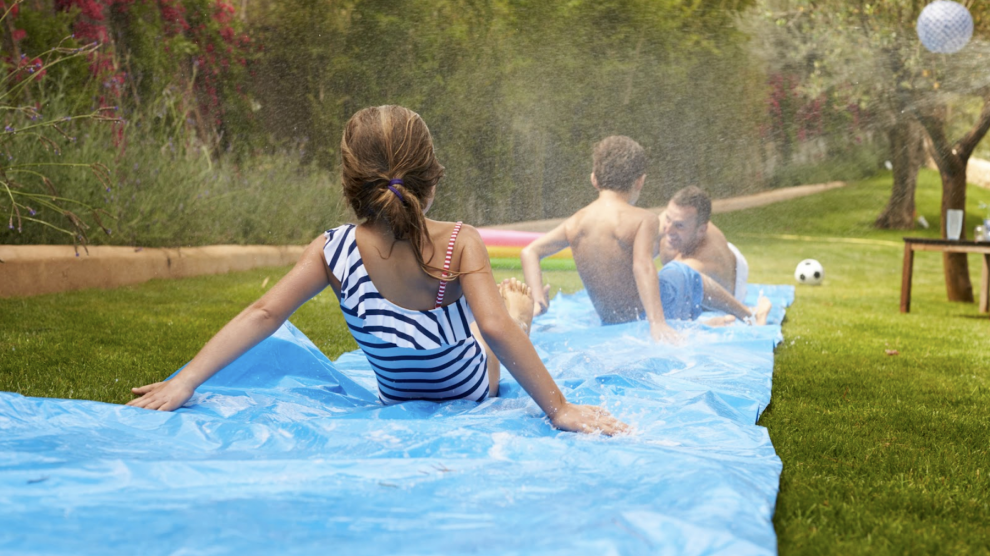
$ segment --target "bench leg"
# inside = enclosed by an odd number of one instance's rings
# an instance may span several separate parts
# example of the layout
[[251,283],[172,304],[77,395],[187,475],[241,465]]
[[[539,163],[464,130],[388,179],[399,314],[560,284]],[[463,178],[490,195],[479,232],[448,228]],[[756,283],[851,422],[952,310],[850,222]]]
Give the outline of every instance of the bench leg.
[[913,250],[911,244],[905,244],[902,274],[900,313],[908,313],[910,310],[910,302],[912,281],[913,265]]

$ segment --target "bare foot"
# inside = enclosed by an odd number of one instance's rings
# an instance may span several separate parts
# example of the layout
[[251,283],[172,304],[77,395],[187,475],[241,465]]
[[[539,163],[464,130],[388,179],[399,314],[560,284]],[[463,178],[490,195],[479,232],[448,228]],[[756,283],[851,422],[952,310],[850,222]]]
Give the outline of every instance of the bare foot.
[[767,325],[768,315],[772,307],[771,301],[766,296],[760,296],[754,311],[753,316],[754,323],[757,325]]
[[724,316],[713,317],[702,322],[702,324],[712,327],[721,327],[728,326],[732,324],[737,320],[735,316],[731,315],[726,315]]
[[534,314],[534,305],[531,293],[531,289],[525,283],[521,282],[514,278],[510,278],[502,281],[498,287],[503,300],[510,315],[528,335],[530,327]]

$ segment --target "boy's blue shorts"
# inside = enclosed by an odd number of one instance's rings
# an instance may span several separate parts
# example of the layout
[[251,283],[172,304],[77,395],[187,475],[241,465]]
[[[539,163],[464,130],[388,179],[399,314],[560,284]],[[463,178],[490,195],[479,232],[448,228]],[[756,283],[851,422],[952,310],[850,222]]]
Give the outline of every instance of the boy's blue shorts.
[[701,274],[684,263],[672,261],[665,264],[658,273],[661,298],[665,319],[694,320],[703,312],[702,304],[703,298],[703,284]]

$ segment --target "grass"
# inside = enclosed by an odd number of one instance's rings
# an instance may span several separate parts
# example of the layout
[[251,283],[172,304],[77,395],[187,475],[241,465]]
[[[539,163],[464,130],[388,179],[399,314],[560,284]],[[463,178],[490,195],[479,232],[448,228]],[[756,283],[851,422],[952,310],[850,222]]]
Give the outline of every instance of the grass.
[[[180,280],[155,280],[145,284],[108,290],[89,290],[13,299],[0,299],[0,389],[30,396],[87,399],[119,404],[131,399],[129,387],[161,380],[188,361],[209,337],[290,269],[286,267],[261,269],[225,275],[196,277]],[[332,291],[328,289],[301,307],[290,319],[331,359],[357,348],[344,322]],[[547,271],[548,280],[567,291],[576,291],[582,286],[576,272]],[[495,275],[500,279],[516,274],[511,271],[498,270]]]
[[[911,314],[898,313],[903,235],[935,236],[935,231],[877,231],[869,228],[889,190],[890,176],[882,176],[853,186],[767,207],[718,217],[719,224],[753,262],[753,282],[787,282],[795,264],[803,258],[817,258],[827,270],[823,287],[800,287],[784,327],[785,341],[777,351],[772,402],[759,423],[767,427],[784,466],[775,518],[780,554],[990,554],[990,423],[990,353],[986,350],[990,321],[971,304],[946,302],[940,255],[929,252],[916,256]],[[937,175],[925,171],[920,182],[917,198],[920,213],[933,223],[938,223],[939,187]],[[971,188],[969,207],[988,200],[988,192]],[[971,258],[973,283],[979,284],[979,261]],[[966,228],[971,231],[981,215],[971,210]]]
[[[871,230],[870,225],[889,193],[890,175],[886,174],[845,188],[747,211],[716,216],[716,221],[746,254],[752,266],[751,282],[791,283],[794,266],[803,258],[819,259],[827,271],[823,287],[800,287],[784,327],[785,342],[777,350],[772,403],[762,417],[784,465],[775,517],[780,554],[990,554],[990,417],[990,352],[986,349],[990,323],[974,304],[947,303],[939,254],[917,253],[911,314],[898,313],[902,235],[935,236],[935,230],[904,232]],[[186,362],[214,331],[262,292],[265,280],[274,281],[288,269],[264,269],[230,275],[152,282],[140,286],[0,300],[0,389],[35,396],[83,398],[118,403],[129,399],[128,386],[159,380]],[[330,358],[355,348],[331,293],[326,292],[301,308],[292,319]],[[924,170],[919,183],[918,206],[929,222],[938,223],[939,186],[936,174]],[[575,271],[553,270],[546,272],[551,283],[567,292],[581,287]],[[974,207],[990,200],[989,191],[970,189],[968,231],[983,217]],[[979,284],[979,262],[973,257],[971,275]],[[497,270],[497,278],[519,273],[514,270]]]

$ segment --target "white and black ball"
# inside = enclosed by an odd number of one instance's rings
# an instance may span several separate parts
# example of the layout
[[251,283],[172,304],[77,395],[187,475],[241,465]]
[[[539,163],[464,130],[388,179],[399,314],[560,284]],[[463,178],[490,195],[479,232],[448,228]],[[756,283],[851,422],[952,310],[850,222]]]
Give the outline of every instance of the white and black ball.
[[823,267],[817,260],[811,259],[805,259],[798,264],[795,270],[794,276],[798,283],[808,285],[819,285],[823,282],[824,276],[824,271]]

